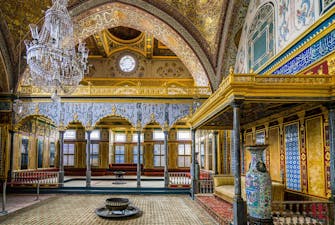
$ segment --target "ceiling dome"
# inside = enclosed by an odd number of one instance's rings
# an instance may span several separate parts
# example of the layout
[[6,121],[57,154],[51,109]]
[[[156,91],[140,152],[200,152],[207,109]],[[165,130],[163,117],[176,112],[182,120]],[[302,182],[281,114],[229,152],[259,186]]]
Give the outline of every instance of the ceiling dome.
[[112,35],[120,39],[125,40],[132,40],[140,36],[142,32],[135,29],[130,28],[122,26],[117,26],[119,27],[110,28],[109,31]]

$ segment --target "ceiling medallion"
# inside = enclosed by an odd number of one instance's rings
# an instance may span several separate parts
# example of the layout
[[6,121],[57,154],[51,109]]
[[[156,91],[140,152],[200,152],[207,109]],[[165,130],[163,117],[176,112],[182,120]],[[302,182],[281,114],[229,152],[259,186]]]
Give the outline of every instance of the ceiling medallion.
[[134,72],[137,67],[137,59],[131,54],[127,53],[125,54],[124,54],[119,58],[118,63],[119,68],[122,72],[129,73]]

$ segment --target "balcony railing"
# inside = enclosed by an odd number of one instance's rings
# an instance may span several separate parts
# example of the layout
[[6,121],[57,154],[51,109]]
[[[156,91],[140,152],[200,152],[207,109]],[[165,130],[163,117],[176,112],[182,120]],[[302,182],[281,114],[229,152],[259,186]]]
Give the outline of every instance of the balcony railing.
[[186,172],[169,172],[169,187],[190,187],[191,185],[191,180],[190,173]]
[[37,185],[37,184],[46,186],[49,185],[57,185],[59,181],[58,179],[59,175],[59,172],[53,171],[47,171],[39,170],[41,171],[31,170],[33,171],[27,170],[24,170],[20,171],[14,171],[12,175],[12,179],[11,182],[12,186],[16,186],[20,185],[24,186],[25,185],[33,185],[31,186]]
[[334,225],[334,203],[329,201],[286,201],[282,202],[272,202],[272,209],[273,221],[275,225]]

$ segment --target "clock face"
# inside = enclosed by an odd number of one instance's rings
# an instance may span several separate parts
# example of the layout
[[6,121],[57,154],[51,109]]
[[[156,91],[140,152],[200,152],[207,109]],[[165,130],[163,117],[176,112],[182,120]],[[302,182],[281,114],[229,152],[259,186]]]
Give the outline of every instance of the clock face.
[[131,72],[135,69],[136,65],[136,61],[134,57],[130,55],[124,55],[124,56],[120,58],[119,63],[120,69],[124,72]]

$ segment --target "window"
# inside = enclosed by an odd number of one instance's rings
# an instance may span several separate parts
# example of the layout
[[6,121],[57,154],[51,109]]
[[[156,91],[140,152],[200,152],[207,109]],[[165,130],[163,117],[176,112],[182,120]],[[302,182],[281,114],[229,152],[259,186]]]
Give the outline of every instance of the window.
[[115,163],[124,163],[125,161],[125,149],[124,145],[116,145],[115,148]]
[[49,165],[50,167],[54,167],[55,153],[55,144],[54,142],[50,142],[50,146],[49,161]]
[[28,167],[28,138],[24,138],[22,139],[21,152],[21,169],[27,169]]
[[[133,163],[136,163],[137,165],[138,160],[137,162],[138,147],[139,146],[135,145],[133,147]],[[140,164],[143,164],[143,146],[140,146]]]
[[178,130],[177,133],[177,140],[191,140],[191,132],[188,130]]
[[131,55],[127,54],[127,55],[122,56],[119,61],[119,66],[121,70],[122,71],[127,73],[132,72],[135,70],[137,63],[135,58]]
[[178,167],[190,167],[191,163],[191,144],[178,144]]
[[[90,134],[90,140],[100,140],[100,130],[93,130]],[[85,132],[85,139],[87,139],[87,132]]]
[[201,142],[200,147],[200,162],[201,168],[204,168],[205,162],[205,149],[204,144],[205,143]]
[[75,140],[76,138],[76,130],[66,130],[64,134],[64,140]]
[[156,167],[160,167],[165,165],[165,151],[164,144],[154,144],[154,166]]
[[162,130],[154,130],[153,135],[153,139],[156,140],[164,140],[164,134]]
[[95,167],[99,166],[99,144],[91,144],[90,149],[90,158],[91,166],[97,166]]
[[124,133],[116,133],[115,136],[115,142],[126,142],[126,134]]
[[[136,133],[134,133],[132,137],[132,142],[137,143],[138,138],[138,134]],[[144,140],[144,135],[142,132],[140,136],[141,136],[140,139],[142,143]]]
[[63,161],[64,166],[74,166],[74,156],[75,152],[74,150],[75,146],[74,144],[64,143],[63,148],[63,159],[64,163]]

